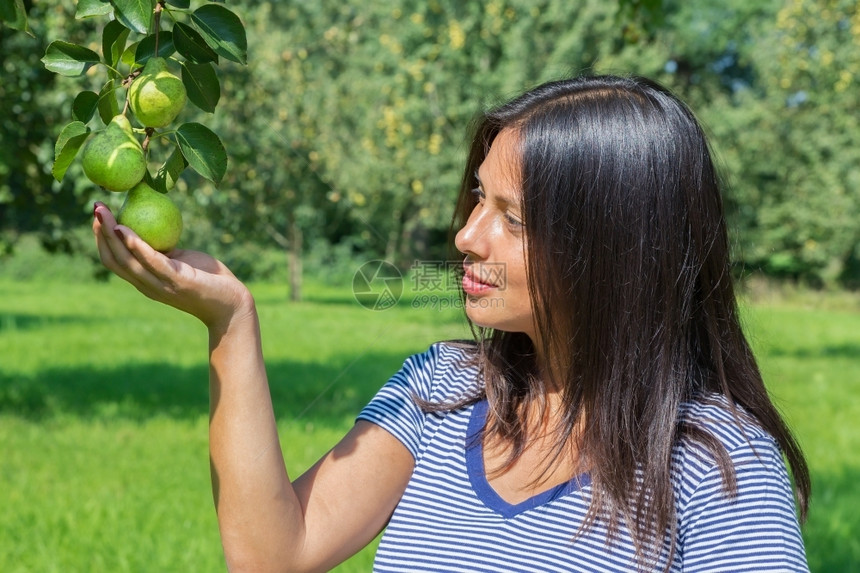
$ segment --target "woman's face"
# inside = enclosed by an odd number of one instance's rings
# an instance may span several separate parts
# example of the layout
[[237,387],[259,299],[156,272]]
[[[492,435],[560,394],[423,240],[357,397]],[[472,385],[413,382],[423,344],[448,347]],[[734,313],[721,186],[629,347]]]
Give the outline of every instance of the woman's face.
[[520,209],[521,190],[517,133],[510,130],[504,130],[498,134],[477,173],[479,184],[475,191],[478,200],[465,225],[456,235],[455,242],[457,249],[466,255],[462,285],[466,295],[466,313],[470,320],[478,326],[511,332],[524,332],[535,341],[535,327],[526,274],[526,234]]

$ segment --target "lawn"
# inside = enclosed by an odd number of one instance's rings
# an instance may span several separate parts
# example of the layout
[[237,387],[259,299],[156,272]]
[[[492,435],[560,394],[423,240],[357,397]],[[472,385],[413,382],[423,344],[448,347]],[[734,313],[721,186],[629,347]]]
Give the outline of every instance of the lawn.
[[[205,330],[193,319],[143,299],[130,286],[120,283],[0,282],[0,441],[3,445],[0,480],[0,572],[225,571],[209,486],[206,424],[208,410]],[[468,335],[457,310],[435,308],[425,299],[415,309],[408,298],[386,311],[369,311],[356,304],[348,290],[309,286],[305,303],[285,303],[285,288],[277,285],[255,285],[274,402],[287,465],[295,476],[329,448],[351,424],[355,414],[409,353],[422,351],[435,340]],[[860,430],[860,306],[835,309],[775,301],[752,305],[745,311],[746,323],[774,398],[789,419],[809,457],[815,487],[811,515],[804,531],[812,571],[849,571],[860,559]],[[373,556],[370,547],[337,571],[368,571]]]

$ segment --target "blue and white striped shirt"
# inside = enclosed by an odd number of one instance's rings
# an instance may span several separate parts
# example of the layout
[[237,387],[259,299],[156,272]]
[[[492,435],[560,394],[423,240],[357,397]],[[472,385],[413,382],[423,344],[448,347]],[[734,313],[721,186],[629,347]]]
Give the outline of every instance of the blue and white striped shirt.
[[[407,447],[416,460],[413,475],[381,539],[374,565],[374,572],[607,572],[636,570],[635,549],[629,532],[624,527],[611,545],[607,544],[606,529],[599,521],[577,537],[590,505],[592,491],[588,475],[579,476],[514,506],[497,495],[486,479],[480,438],[488,406],[485,401],[447,413],[426,413],[414,403],[413,395],[434,402],[446,402],[474,392],[480,383],[477,368],[469,363],[469,350],[440,342],[424,353],[410,357],[358,417],[385,427]],[[685,403],[682,416],[711,432],[725,447],[735,465],[738,495],[729,499],[723,492],[722,479],[711,454],[699,446],[684,441],[674,449],[673,468],[677,523],[677,548],[670,565],[671,572],[781,572],[808,571],[790,484],[783,458],[773,438],[751,422],[740,427],[724,403]],[[668,548],[653,568],[663,571],[669,558]]]

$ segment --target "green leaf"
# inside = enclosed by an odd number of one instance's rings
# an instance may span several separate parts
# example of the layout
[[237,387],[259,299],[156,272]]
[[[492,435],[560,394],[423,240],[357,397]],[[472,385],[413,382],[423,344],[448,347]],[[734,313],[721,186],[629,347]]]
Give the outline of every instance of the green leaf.
[[165,193],[174,187],[181,174],[188,165],[188,163],[179,148],[175,148],[166,162],[159,168],[151,179],[151,186],[159,192]]
[[2,0],[0,3],[0,22],[11,28],[28,33],[32,36],[29,29],[26,10],[22,0]]
[[120,113],[119,106],[116,95],[116,88],[112,79],[103,86],[99,93],[98,107],[99,115],[104,124],[108,124],[112,118]]
[[192,15],[192,21],[210,46],[220,55],[229,60],[243,64],[247,64],[247,41],[244,27],[237,15],[228,9],[222,6],[214,4],[207,4],[194,11]]
[[211,181],[218,186],[226,172],[227,162],[227,156],[225,148],[216,134],[200,123],[185,123],[176,130],[176,139],[182,154],[192,168],[205,178]]
[[126,47],[121,56],[119,62],[124,65],[130,70],[134,68],[136,62],[135,57],[136,52],[140,42],[134,42]]
[[79,76],[94,65],[100,63],[99,55],[88,48],[60,40],[49,43],[45,55],[41,60],[47,69],[58,74],[69,77]]
[[92,91],[82,91],[75,98],[72,105],[72,118],[78,122],[88,123],[95,113],[98,107],[99,99],[99,95]]
[[174,6],[181,9],[186,9],[190,7],[190,0],[167,0],[166,3],[167,4]]
[[195,63],[218,62],[218,55],[206,42],[198,32],[189,26],[179,22],[176,22],[173,28],[173,36],[175,45],[178,52],[188,60]]
[[68,168],[89,135],[90,129],[82,122],[78,121],[74,121],[65,126],[61,132],[55,145],[55,159],[52,168],[52,174],[57,181],[61,182]]
[[103,31],[102,40],[103,57],[106,63],[112,67],[116,67],[125,48],[126,43],[130,30],[116,20],[111,20],[105,27]]
[[82,19],[110,14],[113,8],[108,0],[78,0],[76,7],[75,19]]
[[154,9],[154,0],[110,0],[115,9],[116,18],[126,26],[132,30],[142,34],[147,34],[148,32]]
[[[155,51],[155,35],[153,34],[141,40],[137,46],[135,53],[135,61],[138,65],[142,65],[154,55]],[[159,35],[158,56],[165,58],[170,56],[175,52],[175,48],[172,34],[168,31],[161,31]]]
[[213,113],[220,98],[220,83],[212,63],[198,64],[183,61],[181,77],[187,93],[188,100],[203,111]]

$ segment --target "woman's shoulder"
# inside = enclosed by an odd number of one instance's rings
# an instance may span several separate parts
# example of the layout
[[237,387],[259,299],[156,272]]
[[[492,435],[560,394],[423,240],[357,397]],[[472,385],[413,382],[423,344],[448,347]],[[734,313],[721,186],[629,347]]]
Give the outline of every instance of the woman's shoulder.
[[747,412],[721,395],[705,395],[684,405],[681,418],[685,423],[673,456],[673,474],[678,524],[679,553],[684,559],[684,570],[712,570],[716,563],[721,563],[720,570],[807,571],[802,537],[798,526],[792,484],[777,441]]
[[779,448],[774,437],[761,426],[756,419],[740,405],[731,403],[728,398],[719,394],[702,394],[691,400],[682,404],[680,412],[681,435],[675,450],[675,460],[688,468],[695,466],[704,471],[714,468],[718,463],[713,446],[718,446],[736,464],[751,458],[761,461],[767,458],[780,458]]
[[431,375],[461,370],[466,371],[478,368],[478,351],[475,342],[456,340],[434,342],[426,350],[408,356],[404,363],[405,367],[422,370]]
[[767,431],[739,404],[733,404],[725,395],[713,393],[701,393],[691,400],[683,403],[680,410],[680,419],[683,424],[704,430],[711,434],[730,450],[752,440],[763,439],[773,439]]
[[407,358],[402,369],[393,378],[400,378],[415,390],[417,397],[425,401],[439,403],[456,400],[464,396],[475,394],[480,388],[480,370],[477,347],[474,342],[454,340],[436,342],[424,351],[412,355]]

